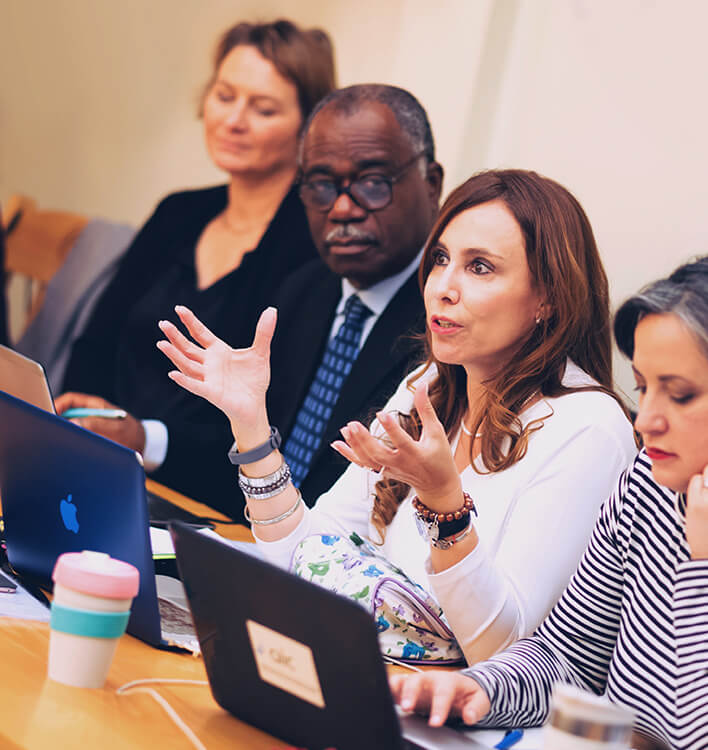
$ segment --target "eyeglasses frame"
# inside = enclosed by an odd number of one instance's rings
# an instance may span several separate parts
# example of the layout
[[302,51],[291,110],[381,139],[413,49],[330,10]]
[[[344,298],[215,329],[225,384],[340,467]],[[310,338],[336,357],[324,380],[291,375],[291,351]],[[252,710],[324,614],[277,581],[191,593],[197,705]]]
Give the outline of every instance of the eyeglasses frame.
[[337,201],[342,194],[346,194],[358,207],[368,212],[374,212],[382,210],[391,204],[393,200],[393,185],[401,179],[405,174],[420,158],[426,154],[426,149],[423,149],[405,163],[392,175],[379,175],[388,184],[389,192],[389,197],[386,203],[379,207],[371,209],[361,205],[354,195],[351,192],[351,186],[360,179],[358,175],[350,181],[347,186],[342,185],[346,178],[337,178],[339,179],[328,178],[335,186],[336,194],[333,200],[329,206],[325,208],[313,205],[306,200],[302,195],[302,189],[308,182],[301,177],[295,182],[298,188],[298,193],[303,203],[314,210],[324,213],[331,211]]

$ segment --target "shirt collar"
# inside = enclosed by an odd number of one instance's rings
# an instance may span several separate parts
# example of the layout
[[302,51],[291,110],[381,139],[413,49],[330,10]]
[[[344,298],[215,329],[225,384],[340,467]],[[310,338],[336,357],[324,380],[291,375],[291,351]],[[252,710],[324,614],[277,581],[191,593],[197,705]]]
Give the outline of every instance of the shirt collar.
[[365,289],[356,289],[347,278],[342,278],[342,295],[337,308],[337,315],[343,314],[345,303],[351,295],[356,293],[364,304],[370,309],[375,317],[381,315],[391,300],[420,264],[422,258],[423,250],[401,271]]

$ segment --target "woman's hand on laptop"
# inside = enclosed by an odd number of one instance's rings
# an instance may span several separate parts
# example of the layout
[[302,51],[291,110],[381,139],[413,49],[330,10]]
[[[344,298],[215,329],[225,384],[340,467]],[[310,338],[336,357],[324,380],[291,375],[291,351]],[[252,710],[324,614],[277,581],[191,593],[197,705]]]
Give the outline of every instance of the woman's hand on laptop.
[[142,422],[99,396],[73,392],[66,392],[58,397],[55,401],[56,414],[63,415],[71,409],[79,409],[100,412],[105,411],[109,416],[101,416],[95,415],[79,417],[67,417],[74,423],[123,445],[142,454],[145,447],[145,433]]
[[449,716],[462,719],[466,724],[472,725],[482,719],[490,710],[490,702],[488,696],[477,682],[457,671],[429,670],[424,672],[413,674],[394,674],[389,677],[390,688],[395,701],[405,710],[423,714],[429,714],[429,725],[434,726],[442,726]]
[[251,348],[233,349],[215,335],[186,307],[176,305],[175,310],[193,340],[188,339],[169,321],[160,321],[159,326],[167,339],[157,342],[157,346],[177,368],[169,373],[169,377],[186,390],[205,399],[224,412],[231,422],[234,433],[244,437],[265,430],[269,434],[265,398],[270,379],[270,344],[276,327],[277,311],[271,306],[260,315]]

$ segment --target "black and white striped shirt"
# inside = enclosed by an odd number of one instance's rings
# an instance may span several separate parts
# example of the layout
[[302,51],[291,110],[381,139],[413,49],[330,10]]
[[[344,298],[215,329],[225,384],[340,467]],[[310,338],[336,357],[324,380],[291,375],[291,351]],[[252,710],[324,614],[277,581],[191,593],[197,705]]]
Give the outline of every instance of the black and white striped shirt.
[[487,691],[493,708],[481,724],[489,726],[533,726],[542,724],[547,716],[552,685],[561,680],[599,693],[605,692],[610,700],[633,708],[637,714],[637,727],[683,750],[706,750],[708,746],[708,560],[691,560],[685,533],[685,497],[655,483],[649,459],[642,450],[632,466],[621,477],[615,494],[604,504],[589,545],[566,591],[534,635],[521,641],[495,657],[465,671]]

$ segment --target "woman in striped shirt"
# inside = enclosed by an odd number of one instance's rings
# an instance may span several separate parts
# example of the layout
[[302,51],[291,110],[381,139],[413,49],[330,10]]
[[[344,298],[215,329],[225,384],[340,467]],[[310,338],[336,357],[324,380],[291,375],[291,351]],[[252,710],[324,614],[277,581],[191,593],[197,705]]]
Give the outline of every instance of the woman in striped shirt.
[[638,730],[679,749],[702,750],[708,747],[708,256],[681,268],[627,301],[616,314],[615,333],[621,351],[632,359],[640,406],[636,424],[646,446],[621,478],[615,492],[602,509],[588,548],[563,596],[533,636],[520,641],[501,654],[460,673],[437,672],[391,678],[392,691],[404,709],[430,712],[430,725],[441,725],[451,712],[466,723],[487,726],[538,726],[546,720],[553,683],[563,681],[600,693],[636,711]]

